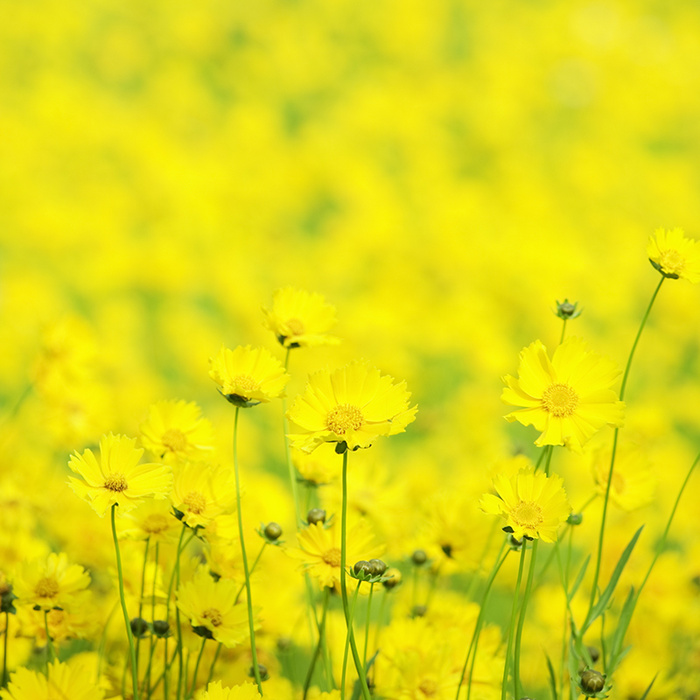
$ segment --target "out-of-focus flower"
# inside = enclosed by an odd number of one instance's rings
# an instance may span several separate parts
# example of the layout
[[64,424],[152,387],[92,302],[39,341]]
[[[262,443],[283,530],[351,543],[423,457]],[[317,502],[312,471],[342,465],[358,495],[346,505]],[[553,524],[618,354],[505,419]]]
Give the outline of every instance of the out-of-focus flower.
[[20,668],[12,674],[8,688],[0,693],[1,700],[51,700],[55,698],[69,698],[73,700],[102,700],[105,692],[94,683],[94,678],[80,663],[62,663],[57,660],[48,665],[48,672],[46,676],[41,672]]
[[69,467],[83,478],[69,477],[69,485],[78,496],[87,501],[101,518],[112,505],[118,505],[123,513],[134,508],[147,497],[165,498],[169,495],[172,485],[172,470],[164,464],[150,463],[138,464],[144,450],[135,447],[135,439],[109,433],[100,439],[100,457],[99,462],[90,449],[85,450],[82,455],[74,454],[69,461]]
[[548,477],[544,472],[535,472],[533,468],[526,468],[510,479],[504,475],[497,475],[494,479],[494,487],[498,495],[484,494],[479,503],[485,513],[502,516],[506,521],[506,526],[516,539],[521,539],[525,536],[531,539],[539,538],[546,542],[556,542],[558,528],[567,518],[571,511],[561,477],[554,475]]
[[282,397],[284,389],[290,377],[285,371],[281,363],[264,348],[254,349],[250,346],[240,346],[233,350],[223,347],[216,358],[211,360],[209,375],[216,383],[219,391],[228,401],[239,407],[248,407]]
[[297,429],[289,435],[292,445],[309,453],[324,442],[344,443],[348,449],[368,448],[377,436],[388,436],[403,432],[408,424],[414,421],[417,407],[409,407],[410,394],[406,389],[405,381],[394,385],[393,377],[380,375],[380,371],[362,362],[354,362],[332,372],[320,371],[311,376],[303,394],[296,399],[286,415]]
[[199,700],[257,700],[261,697],[257,685],[250,682],[245,682],[240,685],[236,685],[231,688],[223,688],[221,681],[216,681],[208,685],[206,690],[199,696]]
[[308,292],[290,287],[285,287],[274,292],[271,308],[263,307],[265,327],[272,331],[283,346],[287,348],[307,347],[329,344],[335,344],[339,342],[337,338],[327,334],[336,322],[335,308],[326,302],[321,294]]
[[613,426],[623,425],[624,403],[618,400],[618,394],[611,388],[621,371],[614,362],[589,350],[583,339],[571,337],[558,346],[551,361],[543,344],[538,340],[522,350],[517,379],[509,375],[503,378],[507,386],[503,391],[501,399],[507,404],[525,407],[507,414],[506,419],[533,426],[542,433],[535,442],[536,446],[551,445],[564,445],[578,451],[595,432],[606,424]]
[[182,513],[181,520],[190,527],[206,527],[216,517],[234,508],[236,499],[235,482],[232,472],[228,469],[217,466],[211,466],[192,463],[183,466],[177,471],[173,486],[172,503],[176,510]]
[[697,241],[687,238],[682,228],[676,228],[669,230],[660,228],[656,230],[649,240],[647,247],[647,255],[652,265],[665,277],[673,279],[684,279],[692,283],[700,282],[700,247]]
[[[632,511],[647,505],[653,501],[656,484],[656,480],[652,469],[646,456],[640,448],[625,450],[618,450],[614,467],[610,492],[610,500],[618,507],[626,511]],[[604,495],[607,487],[611,456],[609,450],[596,453],[593,460],[592,468],[594,480],[599,494]]]
[[174,462],[186,459],[195,460],[204,458],[212,452],[214,439],[211,423],[201,416],[201,410],[196,403],[179,400],[166,400],[157,402],[149,408],[148,418],[140,426],[142,445],[158,459]]

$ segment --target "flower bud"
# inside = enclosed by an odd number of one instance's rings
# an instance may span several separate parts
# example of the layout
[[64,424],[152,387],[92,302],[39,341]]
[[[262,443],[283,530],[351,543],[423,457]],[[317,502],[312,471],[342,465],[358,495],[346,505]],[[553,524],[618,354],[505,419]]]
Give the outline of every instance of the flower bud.
[[591,660],[594,664],[597,662],[600,657],[600,653],[598,649],[595,647],[590,645],[586,647],[590,656]]
[[356,575],[364,574],[365,575],[371,575],[371,565],[368,561],[364,560],[360,560],[353,565],[353,570]]
[[571,525],[576,526],[581,524],[583,519],[583,513],[571,513],[568,517],[566,522]]
[[577,303],[571,304],[566,298],[564,302],[557,301],[557,306],[556,315],[563,320],[573,319],[577,317],[581,314],[581,310],[577,310]]
[[387,569],[387,564],[383,560],[374,558],[374,559],[369,560],[370,570],[370,574],[373,576],[382,576]]
[[423,605],[415,605],[412,609],[411,613],[411,617],[415,618],[418,617],[424,617],[427,612],[427,606]]
[[170,631],[169,624],[167,620],[155,620],[153,623],[153,630],[156,636],[160,638],[164,638],[170,636]]
[[325,523],[327,515],[325,509],[316,508],[310,509],[307,514],[307,522],[310,524]]
[[150,626],[148,622],[143,618],[137,617],[138,618],[133,618],[130,622],[131,631],[135,638],[144,638],[149,634],[150,630]]
[[277,522],[271,522],[265,527],[264,532],[265,536],[270,540],[273,541],[277,540],[282,534],[282,528]]
[[605,686],[605,676],[599,672],[591,669],[583,671],[580,675],[580,686],[583,693],[590,696],[594,695],[601,691]]
[[402,577],[401,573],[398,569],[394,568],[390,568],[385,571],[386,580],[383,581],[383,585],[388,591],[398,586],[402,581]]
[[[264,681],[269,680],[269,674],[268,670],[266,666],[262,664],[258,664],[258,668],[261,680]],[[255,676],[254,668],[255,667],[251,666],[248,673],[249,677],[254,678]]]
[[412,562],[417,566],[421,566],[426,563],[427,559],[428,559],[427,555],[425,551],[421,549],[416,549],[413,553],[411,557]]

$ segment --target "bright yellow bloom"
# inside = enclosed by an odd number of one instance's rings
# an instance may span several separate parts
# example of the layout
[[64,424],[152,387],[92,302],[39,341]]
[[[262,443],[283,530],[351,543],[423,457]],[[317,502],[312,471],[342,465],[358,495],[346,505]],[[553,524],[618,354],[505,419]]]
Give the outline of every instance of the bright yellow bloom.
[[697,241],[687,238],[681,228],[666,230],[661,228],[656,230],[649,240],[647,247],[647,255],[652,265],[665,277],[673,279],[685,279],[692,283],[700,282],[700,247]]
[[69,477],[69,485],[77,495],[87,501],[102,518],[112,505],[118,505],[123,513],[132,509],[147,497],[165,498],[169,495],[172,484],[172,473],[170,468],[162,464],[148,463],[138,464],[144,449],[136,448],[134,439],[109,433],[100,439],[100,457],[99,462],[90,449],[85,450],[82,455],[74,454],[69,461],[69,467],[85,480]]
[[48,677],[41,672],[20,668],[13,673],[7,689],[0,693],[1,700],[61,700],[66,697],[72,700],[101,700],[105,697],[103,691],[96,685],[93,677],[81,663],[62,663],[57,660],[48,665]]
[[259,700],[260,696],[258,688],[256,684],[249,682],[245,682],[241,685],[237,685],[231,688],[223,688],[221,681],[216,681],[208,685],[206,690],[198,698],[198,700]]
[[233,350],[223,347],[215,359],[211,359],[209,375],[218,386],[219,392],[230,402],[239,407],[249,407],[284,396],[283,391],[290,377],[285,371],[281,363],[264,348],[254,349],[250,346],[240,346]]
[[211,422],[201,417],[201,410],[195,402],[171,401],[160,401],[150,407],[147,420],[142,423],[140,427],[142,445],[157,458],[170,463],[186,459],[191,460],[206,458],[213,450],[214,437]]
[[43,610],[50,610],[54,608],[61,608],[70,609],[73,602],[90,584],[90,576],[82,567],[76,564],[69,564],[67,555],[63,553],[50,553],[46,559],[40,559],[20,564],[14,581],[13,593],[17,596],[19,603],[37,606]]
[[409,407],[410,393],[406,390],[405,381],[395,385],[391,376],[381,376],[379,371],[362,362],[354,362],[332,372],[320,371],[311,376],[303,394],[297,398],[287,414],[289,419],[298,429],[289,436],[292,445],[308,453],[325,442],[345,443],[348,449],[369,448],[377,436],[388,436],[403,432],[406,426],[414,420],[417,407]]
[[589,350],[581,338],[570,337],[556,349],[551,362],[543,344],[538,340],[522,350],[520,357],[519,375],[517,379],[511,376],[503,377],[507,387],[503,391],[501,399],[507,404],[525,407],[507,415],[505,419],[533,426],[542,433],[535,443],[537,446],[550,445],[565,445],[578,451],[595,432],[605,425],[622,426],[625,404],[618,400],[618,394],[611,388],[620,373],[616,363]]
[[179,587],[177,595],[177,606],[190,622],[195,631],[202,636],[220,642],[229,648],[239,645],[249,635],[247,611],[245,604],[236,602],[240,586],[232,580],[222,579],[215,581],[206,567],[200,567],[191,581],[183,584]]
[[323,295],[287,287],[277,290],[273,295],[272,308],[263,307],[265,327],[272,331],[283,346],[289,348],[335,344],[339,342],[336,337],[328,335],[328,331],[336,322],[335,307],[326,303]]
[[182,521],[192,528],[199,526],[207,527],[213,519],[226,512],[230,512],[235,506],[236,497],[234,476],[231,470],[220,467],[191,463],[176,470],[176,475],[173,487],[172,500],[173,505],[182,515]]
[[558,527],[567,519],[571,511],[561,477],[554,475],[548,477],[544,472],[535,472],[533,467],[520,470],[513,478],[498,474],[494,479],[494,487],[498,495],[488,494],[483,495],[479,505],[486,514],[499,515],[507,521],[504,530],[511,532],[515,538],[521,539],[525,536],[531,539],[539,538],[546,542],[554,542],[557,538]]

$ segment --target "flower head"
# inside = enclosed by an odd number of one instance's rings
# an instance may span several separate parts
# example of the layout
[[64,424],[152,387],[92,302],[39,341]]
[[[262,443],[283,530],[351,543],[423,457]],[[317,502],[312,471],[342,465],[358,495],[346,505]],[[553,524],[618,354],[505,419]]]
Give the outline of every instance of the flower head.
[[69,467],[83,478],[69,477],[69,484],[75,493],[89,503],[101,518],[112,505],[117,505],[124,512],[132,509],[147,497],[166,498],[170,492],[172,484],[172,473],[170,468],[162,464],[149,463],[139,464],[143,451],[135,446],[135,439],[111,434],[101,437],[99,462],[90,449],[85,450],[82,455],[76,453],[70,458]]
[[542,432],[535,445],[565,445],[578,451],[597,430],[606,425],[621,426],[624,413],[624,403],[618,400],[617,393],[611,388],[620,373],[614,362],[589,350],[582,338],[570,337],[556,349],[551,361],[543,344],[538,340],[522,350],[520,357],[519,375],[517,379],[511,376],[503,377],[507,387],[503,390],[502,399],[507,404],[524,407],[508,414],[505,419],[533,426]]
[[208,526],[212,520],[224,513],[231,511],[235,506],[235,482],[231,471],[221,467],[191,463],[183,466],[177,472],[174,483],[172,497],[173,506],[181,514],[182,521],[191,528]]
[[240,346],[233,350],[223,347],[216,358],[211,360],[209,375],[217,384],[219,392],[230,402],[239,407],[249,407],[283,396],[283,391],[290,377],[285,371],[281,363],[264,348],[254,349],[250,346]]
[[325,442],[344,443],[349,449],[368,448],[377,436],[388,436],[403,432],[406,426],[414,420],[417,407],[409,407],[410,394],[406,389],[404,381],[395,385],[392,377],[380,375],[379,371],[362,362],[354,362],[332,372],[320,371],[311,376],[303,394],[297,398],[287,414],[291,422],[299,428],[289,436],[292,444],[308,453]]
[[280,343],[287,348],[308,347],[329,344],[335,344],[339,342],[336,337],[328,335],[328,330],[336,323],[335,308],[327,303],[322,295],[289,287],[274,291],[272,308],[263,307],[265,326],[274,333]]
[[480,508],[486,513],[500,516],[506,520],[506,528],[516,539],[521,539],[525,536],[531,539],[539,538],[546,542],[554,542],[557,538],[558,527],[566,520],[571,511],[563,485],[563,480],[557,475],[548,476],[543,472],[535,472],[532,466],[519,471],[516,475],[510,478],[499,473],[494,479],[494,486],[498,495],[488,494],[483,495],[480,501]]
[[258,688],[254,683],[248,682],[229,688],[222,687],[221,681],[217,681],[209,684],[201,696],[200,700],[257,700],[261,697]]
[[69,698],[73,700],[101,700],[105,697],[103,690],[96,685],[92,676],[81,663],[62,663],[57,660],[48,665],[48,672],[46,676],[41,672],[20,668],[12,674],[8,688],[0,693],[1,700],[51,700],[61,698]]
[[676,228],[669,230],[658,228],[650,238],[647,247],[647,255],[652,265],[656,269],[665,277],[673,279],[685,279],[692,283],[700,282],[700,247],[697,241],[687,238],[681,228]]

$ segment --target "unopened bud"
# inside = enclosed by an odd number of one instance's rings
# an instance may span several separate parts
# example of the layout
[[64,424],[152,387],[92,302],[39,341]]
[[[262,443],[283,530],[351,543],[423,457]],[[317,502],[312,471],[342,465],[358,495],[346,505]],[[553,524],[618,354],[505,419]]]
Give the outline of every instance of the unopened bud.
[[314,508],[309,510],[307,514],[307,521],[310,525],[318,523],[325,523],[326,519],[326,510],[318,508]]
[[271,522],[265,527],[264,532],[265,536],[270,540],[273,541],[277,540],[282,534],[282,528],[277,522]]
[[136,617],[138,618],[133,618],[130,622],[131,631],[135,638],[142,638],[148,635],[150,628],[149,624],[144,618]]
[[387,564],[381,559],[374,558],[369,560],[370,568],[370,572],[372,576],[382,576],[387,569]]
[[411,558],[413,563],[417,566],[421,566],[426,563],[428,557],[425,551],[421,549],[416,549],[413,553]]
[[353,569],[354,573],[357,575],[363,574],[367,575],[371,575],[371,565],[368,561],[364,560],[360,560],[354,564]]
[[580,686],[583,693],[590,696],[595,695],[603,689],[605,685],[605,676],[599,672],[591,669],[583,671],[580,675]]

